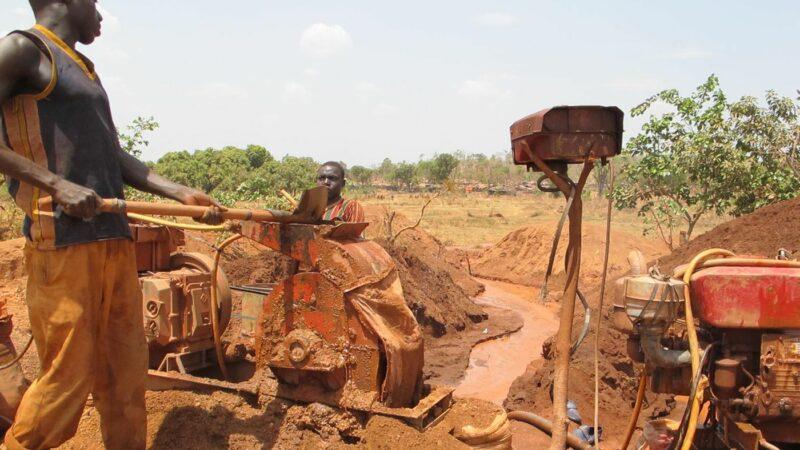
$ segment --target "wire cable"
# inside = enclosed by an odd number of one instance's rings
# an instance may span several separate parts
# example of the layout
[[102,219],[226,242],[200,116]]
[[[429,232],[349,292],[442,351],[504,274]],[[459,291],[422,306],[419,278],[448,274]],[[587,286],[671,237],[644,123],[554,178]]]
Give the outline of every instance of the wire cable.
[[[595,383],[594,388],[594,427],[598,430],[599,424],[599,396],[600,388],[599,365],[599,349],[605,291],[607,279],[611,237],[611,222],[613,202],[610,194],[614,187],[614,174],[612,162],[609,163],[610,183],[606,219],[606,239],[604,253],[604,258],[600,292],[599,304],[597,310],[597,319],[595,335],[594,358]],[[595,449],[599,449],[599,435],[594,444]]]

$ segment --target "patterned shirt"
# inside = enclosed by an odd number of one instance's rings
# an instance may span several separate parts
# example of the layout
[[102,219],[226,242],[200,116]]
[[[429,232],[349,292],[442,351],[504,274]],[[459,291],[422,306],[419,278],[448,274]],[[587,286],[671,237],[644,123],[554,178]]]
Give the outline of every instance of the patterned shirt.
[[356,201],[342,198],[337,202],[332,205],[328,206],[323,216],[323,220],[333,221],[335,220],[347,222],[365,222],[364,211],[360,204]]

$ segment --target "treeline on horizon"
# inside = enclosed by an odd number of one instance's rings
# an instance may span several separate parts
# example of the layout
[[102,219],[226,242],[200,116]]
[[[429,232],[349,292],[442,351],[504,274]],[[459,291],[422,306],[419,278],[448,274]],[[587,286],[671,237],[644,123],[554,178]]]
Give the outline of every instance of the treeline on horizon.
[[[323,163],[309,157],[285,156],[277,160],[265,147],[258,145],[249,145],[244,148],[230,146],[192,151],[175,151],[167,153],[156,161],[148,163],[156,172],[172,180],[207,192],[225,204],[232,204],[238,201],[267,203],[276,207],[284,205],[277,193],[282,189],[295,194],[315,184],[316,169]],[[443,153],[414,162],[394,162],[387,158],[380,164],[372,167],[342,163],[347,168],[348,190],[365,193],[380,188],[402,191],[434,190],[445,184],[451,190],[456,184],[475,184],[487,187],[509,185],[534,178],[522,167],[513,165],[509,155],[500,153],[489,156],[482,154],[468,154],[458,151],[451,153]],[[140,193],[130,192],[132,196],[141,197]]]

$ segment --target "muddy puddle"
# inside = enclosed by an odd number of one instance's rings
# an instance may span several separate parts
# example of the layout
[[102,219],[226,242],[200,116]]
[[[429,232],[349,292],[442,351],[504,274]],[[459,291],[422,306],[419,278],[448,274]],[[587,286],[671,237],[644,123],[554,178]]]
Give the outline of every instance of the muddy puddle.
[[514,380],[521,375],[532,361],[541,358],[541,348],[544,341],[556,332],[558,325],[557,311],[534,301],[536,289],[497,281],[481,280],[486,285],[486,291],[475,299],[476,303],[516,312],[524,319],[524,325],[520,330],[509,335],[478,344],[472,350],[468,367],[463,380],[455,390],[455,396],[478,398],[502,405]]

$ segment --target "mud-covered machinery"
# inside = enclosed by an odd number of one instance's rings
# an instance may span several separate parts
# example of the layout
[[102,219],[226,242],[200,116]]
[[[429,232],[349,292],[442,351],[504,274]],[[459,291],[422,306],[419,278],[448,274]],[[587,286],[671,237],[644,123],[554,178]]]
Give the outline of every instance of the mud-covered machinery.
[[[141,225],[137,224],[131,226],[136,247],[137,267],[143,298],[144,326],[150,352],[150,368],[162,371],[176,371],[184,374],[215,365],[214,341],[211,319],[211,283],[212,259],[204,254],[188,252],[176,252],[177,247],[183,243],[183,232],[162,226]],[[222,271],[218,271],[217,280],[220,325],[222,330],[226,328],[231,316],[231,294],[226,277]]]
[[[627,277],[621,283],[621,299],[615,306],[617,326],[630,333],[628,352],[632,359],[644,363],[651,380],[650,387],[653,392],[687,395],[699,397],[710,403],[710,411],[696,425],[685,415],[682,424],[685,428],[694,425],[696,448],[731,448],[744,449],[773,448],[770,443],[800,443],[800,308],[800,268],[795,261],[726,258],[707,260],[684,279],[686,267],[678,267],[671,278],[653,272],[649,275]],[[699,373],[692,373],[685,310],[687,300],[693,313],[699,344]],[[626,327],[620,316],[631,319]]]
[[314,225],[243,222],[241,232],[245,237],[292,258],[298,268],[296,272],[278,284],[266,295],[251,294],[244,302],[243,309],[254,310],[249,304],[255,301],[260,308],[257,319],[243,317],[242,329],[245,334],[253,328],[256,368],[274,374],[278,381],[278,395],[295,400],[320,402],[351,409],[396,416],[421,427],[428,425],[450,407],[451,389],[429,389],[422,384],[423,340],[420,328],[405,302],[394,261],[377,243],[361,238],[367,223],[346,223]]
[[[149,380],[149,389],[177,389],[201,386],[234,391],[241,395],[270,396],[305,402],[317,402],[370,415],[392,416],[421,429],[433,425],[448,411],[452,401],[452,388],[428,386],[422,381],[423,341],[420,327],[405,302],[395,263],[380,245],[360,237],[368,223],[333,223],[311,224],[244,221],[232,227],[244,237],[293,259],[294,272],[277,284],[232,287],[242,292],[240,334],[228,348],[245,347],[245,352],[229,352],[227,381],[195,376],[192,369],[216,363],[210,313],[210,259],[201,255],[174,253],[174,244],[169,244],[165,228],[142,227],[136,230],[137,249],[144,300],[145,322],[153,362]],[[224,276],[218,277],[221,325],[223,331],[231,317],[231,290]]]

